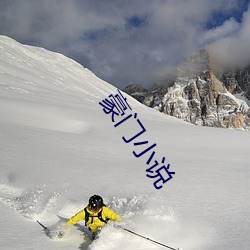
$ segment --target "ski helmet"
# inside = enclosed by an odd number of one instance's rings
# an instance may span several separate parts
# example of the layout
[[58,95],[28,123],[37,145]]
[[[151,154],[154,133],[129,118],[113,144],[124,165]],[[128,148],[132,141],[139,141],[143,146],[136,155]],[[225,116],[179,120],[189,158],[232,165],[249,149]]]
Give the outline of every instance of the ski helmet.
[[98,210],[103,207],[104,204],[103,201],[102,197],[98,195],[95,195],[91,196],[89,200],[89,204],[90,208],[94,210]]

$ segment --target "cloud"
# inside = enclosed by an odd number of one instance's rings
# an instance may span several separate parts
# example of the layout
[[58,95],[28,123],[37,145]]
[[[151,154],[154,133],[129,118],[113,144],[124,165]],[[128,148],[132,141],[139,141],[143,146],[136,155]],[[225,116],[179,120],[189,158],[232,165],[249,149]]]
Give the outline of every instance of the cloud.
[[[243,50],[249,48],[244,40],[249,39],[249,15],[246,11],[241,23],[233,14],[242,7],[237,0],[199,0],[182,0],[178,1],[172,0],[146,0],[142,1],[138,0],[104,0],[74,0],[70,1],[64,0],[51,0],[37,1],[29,0],[15,1],[1,0],[0,5],[0,33],[7,35],[21,42],[44,47],[65,54],[81,63],[103,79],[121,88],[131,83],[141,83],[147,86],[151,85],[155,82],[164,80],[173,67],[186,57],[204,46],[212,45],[213,50],[225,57],[226,50],[222,53],[223,46],[229,48],[234,47],[238,44],[242,45]],[[218,15],[224,18],[223,22],[218,24]],[[213,24],[213,28],[208,29],[208,23]]]
[[227,21],[226,19],[222,25],[212,29],[204,31],[203,34],[200,39],[200,43],[203,44],[210,44],[214,42],[218,41],[233,34],[237,33],[240,27],[240,25],[233,17],[228,20]]
[[[210,44],[210,51],[214,54],[215,59],[218,63],[223,65],[226,67],[236,67],[234,66],[242,67],[246,66],[250,64],[250,58],[249,54],[250,48],[250,9],[244,13],[241,23],[238,23],[236,28],[220,39],[215,39],[215,41]],[[219,28],[221,29],[227,29],[226,24]]]

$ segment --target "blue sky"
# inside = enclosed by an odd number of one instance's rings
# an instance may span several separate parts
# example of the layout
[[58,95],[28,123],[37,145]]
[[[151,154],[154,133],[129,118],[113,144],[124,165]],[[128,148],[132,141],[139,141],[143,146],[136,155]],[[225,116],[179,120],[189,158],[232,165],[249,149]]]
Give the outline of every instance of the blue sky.
[[221,26],[226,21],[224,20],[228,20],[233,17],[238,23],[240,23],[242,22],[243,14],[247,11],[249,3],[249,0],[239,0],[235,8],[231,8],[233,9],[231,11],[227,13],[226,11],[224,14],[223,9],[221,11],[220,9],[213,12],[212,11],[211,18],[207,20],[206,28],[209,29],[216,28],[217,26]]
[[250,63],[249,53],[250,49],[250,19],[249,0],[153,0],[65,0],[46,0],[42,1],[24,0],[0,0],[0,34],[9,36],[20,42],[43,47],[50,50],[62,53],[76,60],[103,79],[120,88],[132,83],[141,83],[148,87],[157,82],[164,82],[175,67],[185,58],[202,48],[210,48],[212,54],[216,56],[216,60],[224,64],[245,64]]

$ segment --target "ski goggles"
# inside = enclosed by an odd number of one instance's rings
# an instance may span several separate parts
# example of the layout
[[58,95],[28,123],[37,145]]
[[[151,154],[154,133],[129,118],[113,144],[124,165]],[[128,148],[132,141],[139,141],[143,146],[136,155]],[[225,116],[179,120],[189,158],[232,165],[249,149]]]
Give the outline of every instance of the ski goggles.
[[94,205],[90,206],[89,205],[90,210],[94,212],[96,212],[100,210],[102,208],[100,208],[96,206],[92,206]]

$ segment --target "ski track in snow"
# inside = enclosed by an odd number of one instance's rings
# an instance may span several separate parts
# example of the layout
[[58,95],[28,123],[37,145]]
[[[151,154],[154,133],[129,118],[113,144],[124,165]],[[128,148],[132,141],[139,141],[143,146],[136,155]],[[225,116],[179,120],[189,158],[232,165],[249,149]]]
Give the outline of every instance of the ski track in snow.
[[[78,120],[66,115],[64,110],[57,108],[52,108],[48,105],[34,104],[31,107],[30,103],[10,101],[6,100],[1,102],[0,113],[4,113],[3,111],[8,107],[9,113],[2,117],[2,121],[14,122],[18,124],[24,125],[30,127],[44,129],[61,132],[71,133],[75,134],[84,133],[90,130],[91,126],[86,122],[82,120]],[[20,113],[20,107],[23,110]]]

